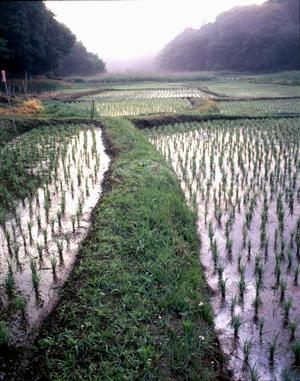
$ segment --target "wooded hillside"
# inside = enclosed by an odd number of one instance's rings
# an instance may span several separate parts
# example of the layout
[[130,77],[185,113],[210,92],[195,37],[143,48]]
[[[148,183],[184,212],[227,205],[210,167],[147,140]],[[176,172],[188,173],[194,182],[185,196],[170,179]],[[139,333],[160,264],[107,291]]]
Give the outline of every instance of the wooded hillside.
[[236,7],[219,15],[214,23],[206,24],[197,30],[187,29],[180,34],[163,49],[157,58],[160,69],[177,71],[218,70],[243,71],[268,71],[291,70],[299,68],[300,57],[299,48],[299,0],[272,0],[259,6],[255,5]]

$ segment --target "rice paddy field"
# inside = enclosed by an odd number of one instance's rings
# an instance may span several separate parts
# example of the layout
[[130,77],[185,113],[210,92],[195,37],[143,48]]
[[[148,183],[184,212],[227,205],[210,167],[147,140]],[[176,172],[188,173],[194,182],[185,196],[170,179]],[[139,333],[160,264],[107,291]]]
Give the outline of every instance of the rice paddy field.
[[295,114],[300,114],[300,99],[290,99],[288,100],[263,100],[257,101],[253,100],[245,101],[220,101],[217,103],[221,113],[227,115],[272,115]]
[[[11,365],[3,353],[23,347],[35,357],[28,373],[19,379],[42,379],[61,380],[84,379],[173,380],[300,381],[300,99],[299,87],[293,84],[271,83],[273,77],[240,78],[206,73],[202,75],[152,80],[98,79],[91,79],[40,98],[44,109],[38,114],[16,119],[16,131],[7,116],[0,123],[0,379],[10,372]],[[24,344],[30,335],[34,338],[39,334],[38,340],[29,347]]]
[[252,121],[225,121],[164,125],[149,132],[149,139],[164,155],[179,178],[188,203],[196,210],[198,217],[198,231],[201,243],[200,258],[205,271],[207,281],[213,291],[211,301],[215,315],[215,324],[223,351],[228,355],[229,365],[234,371],[234,379],[246,380],[256,374],[256,379],[277,380],[294,362],[299,365],[300,333],[298,322],[300,314],[299,270],[300,256],[300,137],[299,118],[278,120]]
[[4,146],[0,151],[0,164],[1,191],[0,202],[1,213],[0,242],[0,290],[1,306],[0,319],[6,321],[5,326],[1,324],[1,337],[5,336],[6,330],[16,342],[23,340],[28,331],[39,325],[57,299],[57,292],[66,279],[74,263],[80,242],[85,238],[90,225],[90,215],[100,196],[103,176],[108,167],[109,159],[105,153],[100,130],[87,125],[70,125],[66,126],[62,125],[45,127],[28,132]]
[[220,79],[216,81],[206,82],[200,82],[199,85],[206,86],[212,91],[228,96],[233,97],[266,97],[270,98],[283,97],[289,97],[300,96],[300,86],[292,84],[288,85],[284,85],[279,83],[263,83],[259,82],[259,78],[256,83],[248,81],[232,78],[231,81],[228,77],[228,79]]

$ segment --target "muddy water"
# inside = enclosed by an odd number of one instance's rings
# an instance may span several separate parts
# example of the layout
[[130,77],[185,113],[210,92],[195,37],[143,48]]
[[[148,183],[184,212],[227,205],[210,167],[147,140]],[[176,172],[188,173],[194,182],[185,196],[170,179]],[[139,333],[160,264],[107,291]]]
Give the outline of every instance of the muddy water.
[[[46,187],[38,189],[31,203],[27,200],[17,206],[15,216],[7,219],[5,227],[10,236],[9,244],[3,227],[0,228],[0,292],[3,311],[9,326],[10,333],[15,342],[22,341],[26,332],[38,326],[57,300],[58,293],[68,276],[72,268],[81,242],[86,236],[90,226],[91,213],[101,194],[101,185],[110,160],[105,151],[102,139],[102,133],[100,129],[80,131],[78,135],[70,139],[67,148],[65,158],[60,160],[56,178]],[[15,303],[19,296],[26,302],[26,309],[25,320],[15,309]],[[13,295],[8,297],[6,284],[9,272],[13,272],[14,286]],[[38,278],[36,288],[33,280],[34,274]],[[45,200],[50,196],[49,203]],[[48,213],[46,205],[49,204]]]
[[[300,287],[294,283],[294,273],[300,262],[296,255],[296,245],[295,240],[297,220],[300,215],[300,203],[296,196],[296,192],[300,185],[300,180],[298,164],[299,140],[294,142],[286,141],[286,137],[280,137],[277,145],[278,149],[268,150],[268,140],[278,138],[277,131],[271,125],[266,132],[270,136],[266,139],[265,130],[246,125],[244,129],[232,123],[231,130],[219,126],[215,128],[201,128],[188,132],[151,135],[151,140],[164,154],[170,161],[181,182],[182,187],[189,203],[194,205],[198,214],[198,230],[202,245],[200,258],[205,270],[206,279],[212,290],[211,302],[214,312],[214,320],[221,346],[228,359],[228,367],[233,373],[232,380],[250,380],[250,367],[256,367],[261,381],[281,380],[282,371],[286,368],[292,368],[294,359],[291,349],[291,335],[287,323],[294,320],[298,321],[300,316]],[[246,248],[243,244],[243,228],[250,201],[242,198],[248,194],[251,198],[256,197],[256,202],[250,227],[247,231]],[[266,235],[268,242],[268,250],[261,248],[260,231],[264,197],[268,200]],[[283,192],[284,226],[282,239],[279,234],[279,225],[276,210],[277,196]],[[253,303],[256,296],[257,265],[262,269],[262,286],[259,292],[260,304],[256,315]],[[294,211],[290,213],[286,196],[292,179],[296,179]],[[282,258],[280,265],[280,280],[286,283],[286,291],[282,300],[275,273],[276,256]],[[232,255],[228,254],[225,226],[234,210],[234,215],[228,236],[232,243]],[[279,175],[272,198],[270,189],[269,174],[278,170]],[[237,337],[233,336],[232,315],[240,315],[241,323]],[[246,340],[251,340],[252,345],[248,365],[244,360],[243,346]],[[269,344],[277,337],[274,363],[269,362]],[[224,268],[221,279],[226,282],[225,298],[221,296],[218,268]],[[217,266],[214,259],[209,229],[210,223],[213,234],[212,240],[216,243],[218,253]],[[244,267],[245,291],[241,296],[239,285],[241,271]],[[283,304],[292,298],[292,306],[286,321]],[[291,176],[282,177],[290,157],[291,169]],[[255,172],[253,164],[261,159],[266,166],[262,165],[259,172]],[[221,209],[222,215],[218,223],[215,215],[216,205]],[[242,157],[247,170],[243,174],[239,162]],[[298,324],[295,334],[296,339],[300,339],[300,328]],[[261,336],[259,330],[259,324],[263,320],[264,324]],[[228,197],[233,182],[233,198]],[[249,257],[247,241],[252,242]],[[300,374],[295,371],[295,379],[300,379]],[[236,302],[232,308],[232,300],[235,296]],[[236,205],[240,199],[240,210]],[[283,253],[280,249],[284,244]],[[277,242],[275,246],[275,234]]]

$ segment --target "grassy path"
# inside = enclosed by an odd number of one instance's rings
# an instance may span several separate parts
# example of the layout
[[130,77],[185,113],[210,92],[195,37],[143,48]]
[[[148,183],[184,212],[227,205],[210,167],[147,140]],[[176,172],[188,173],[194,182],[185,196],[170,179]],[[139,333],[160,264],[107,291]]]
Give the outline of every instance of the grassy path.
[[221,357],[212,329],[212,315],[207,299],[203,274],[199,262],[195,217],[188,209],[176,177],[166,165],[163,158],[133,126],[130,122],[123,120],[105,121],[107,139],[111,142],[114,155],[110,176],[105,185],[110,191],[106,193],[94,212],[93,228],[89,238],[83,246],[73,275],[63,292],[61,303],[43,327],[41,335],[33,351],[34,362],[23,378],[34,380],[114,380],[221,380],[220,365]]

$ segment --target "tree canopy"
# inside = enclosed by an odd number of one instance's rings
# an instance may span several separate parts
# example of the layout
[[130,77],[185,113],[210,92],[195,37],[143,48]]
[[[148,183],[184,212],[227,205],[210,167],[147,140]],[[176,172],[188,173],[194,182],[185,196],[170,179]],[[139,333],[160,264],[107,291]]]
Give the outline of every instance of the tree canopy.
[[91,75],[101,73],[106,71],[105,64],[98,56],[97,54],[94,54],[87,51],[83,44],[79,41],[74,44],[71,51],[68,55],[64,57],[56,71],[55,69],[55,74],[60,76],[77,75]]
[[291,70],[299,68],[300,57],[299,44],[299,0],[271,0],[261,5],[253,5],[234,8],[219,15],[214,23],[206,24],[197,30],[189,28],[178,35],[161,51],[158,57],[158,64],[161,69],[175,71],[219,70],[242,71],[268,71]]
[[0,5],[0,63],[1,69],[5,69],[11,73],[17,74],[26,71],[32,74],[41,74],[53,69],[57,66],[62,58],[70,52],[75,41],[75,37],[71,31],[63,24],[56,21],[51,11],[48,10],[43,2],[39,1],[3,1]]

